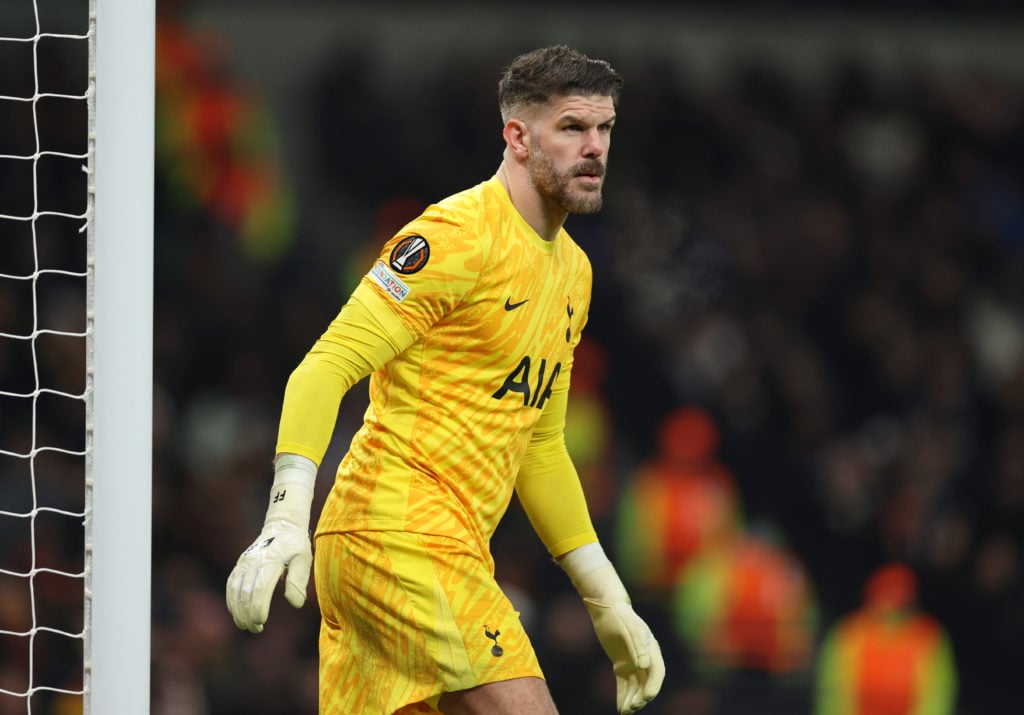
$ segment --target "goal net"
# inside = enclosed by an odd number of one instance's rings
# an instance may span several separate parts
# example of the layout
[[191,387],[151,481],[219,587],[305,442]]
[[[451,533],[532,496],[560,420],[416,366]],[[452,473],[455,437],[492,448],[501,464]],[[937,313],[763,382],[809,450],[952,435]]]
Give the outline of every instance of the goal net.
[[0,250],[0,545],[0,713],[148,712],[151,331],[152,169],[152,0],[7,0],[0,4]]

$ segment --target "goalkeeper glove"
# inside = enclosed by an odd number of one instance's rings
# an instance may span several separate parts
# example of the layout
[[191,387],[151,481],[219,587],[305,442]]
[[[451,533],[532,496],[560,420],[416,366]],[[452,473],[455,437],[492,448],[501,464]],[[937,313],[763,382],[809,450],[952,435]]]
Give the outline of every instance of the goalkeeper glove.
[[660,690],[666,672],[660,648],[649,627],[635,612],[620,578],[599,543],[594,542],[571,551],[558,561],[582,598],[591,618],[598,638],[605,652],[612,661],[617,683],[617,709],[623,715],[634,713],[653,699]]
[[309,532],[310,514],[317,468],[311,460],[297,455],[282,454],[275,461],[275,476],[263,527],[258,539],[241,554],[227,581],[226,592],[227,605],[237,627],[259,634],[267,620],[272,596],[277,583],[286,568],[285,597],[292,606],[299,608],[304,604],[312,561],[312,553]]

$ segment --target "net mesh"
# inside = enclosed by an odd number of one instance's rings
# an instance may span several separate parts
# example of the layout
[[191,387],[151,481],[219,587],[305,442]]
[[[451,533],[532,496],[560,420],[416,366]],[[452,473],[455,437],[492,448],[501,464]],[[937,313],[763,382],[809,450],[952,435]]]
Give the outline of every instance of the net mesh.
[[0,544],[0,713],[81,713],[84,677],[86,555],[84,534],[86,511],[87,314],[89,190],[89,109],[91,93],[90,45],[94,32],[88,0],[7,0],[0,9],[0,142]]

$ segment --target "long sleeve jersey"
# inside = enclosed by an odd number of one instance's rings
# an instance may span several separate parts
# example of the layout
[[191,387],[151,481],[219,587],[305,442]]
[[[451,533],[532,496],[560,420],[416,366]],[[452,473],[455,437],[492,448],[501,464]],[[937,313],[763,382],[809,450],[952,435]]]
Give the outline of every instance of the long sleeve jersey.
[[496,177],[430,206],[391,239],[337,317],[293,373],[286,390],[277,451],[301,454],[319,463],[330,439],[341,396],[358,380],[370,373],[370,405],[342,463],[318,524],[318,533],[352,530],[402,530],[451,536],[477,546],[483,553],[516,488],[539,535],[555,557],[596,539],[576,473],[566,451],[563,435],[573,353],[588,315],[593,274],[587,257],[563,229],[552,242],[543,240],[521,217]]

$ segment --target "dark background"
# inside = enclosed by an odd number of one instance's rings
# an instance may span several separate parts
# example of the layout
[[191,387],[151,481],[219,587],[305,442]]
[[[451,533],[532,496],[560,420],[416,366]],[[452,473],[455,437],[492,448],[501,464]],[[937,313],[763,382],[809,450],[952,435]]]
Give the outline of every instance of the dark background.
[[[604,481],[587,484],[605,546],[619,559],[620,505],[640,464],[656,454],[658,425],[677,406],[701,406],[722,434],[718,456],[738,484],[745,524],[790,551],[813,585],[818,643],[829,624],[859,605],[864,581],[877,566],[895,559],[912,566],[919,580],[921,605],[947,628],[958,664],[960,715],[1024,712],[1017,676],[1023,654],[1022,552],[1024,524],[1024,17],[1011,2],[521,3],[195,2],[160,3],[157,104],[153,561],[153,712],[159,715],[315,712],[317,611],[314,598],[299,612],[277,597],[264,634],[237,633],[223,604],[223,580],[263,519],[280,398],[288,374],[335,313],[381,242],[427,203],[487,178],[498,165],[502,145],[494,92],[503,64],[520,51],[561,41],[609,61],[626,77],[602,213],[567,224],[594,264],[595,290],[587,337],[601,365],[594,392],[603,429],[579,427],[579,444],[599,442]],[[564,576],[546,556],[514,503],[494,542],[499,576],[522,610],[562,713],[613,712],[611,671]],[[810,713],[814,663],[781,684],[746,677],[702,684],[673,625],[671,599],[635,587],[634,598],[662,642],[670,671],[663,693],[645,713]],[[25,282],[2,278],[31,268],[33,239],[51,265],[81,263],[81,238],[73,221],[40,218],[34,239],[22,222],[0,221],[0,335],[27,332],[33,298]],[[74,569],[81,538],[73,519],[39,516],[33,546],[24,519],[0,519],[10,564],[49,559]],[[18,450],[33,418],[49,440],[75,443],[81,408],[42,405],[36,415],[6,395],[0,411],[0,449]],[[39,42],[42,77],[82,92],[81,43]],[[37,170],[42,201],[79,206],[84,186],[76,163],[54,161]],[[81,104],[40,101],[44,143],[81,146]],[[0,215],[31,211],[33,178],[22,162],[0,160]],[[0,338],[0,391],[17,392],[36,380],[23,342]],[[76,506],[75,459],[40,455],[34,475],[63,474],[38,500]],[[320,484],[320,498],[366,403],[364,384],[347,396]],[[21,152],[36,142],[22,104],[0,103],[0,154]],[[74,593],[39,576],[37,620],[79,621]],[[80,321],[81,288],[38,282],[47,321]],[[33,93],[27,48],[2,42],[5,94]],[[39,639],[35,677],[75,685],[74,658]],[[42,381],[75,386],[75,339],[46,351]],[[4,511],[25,509],[26,461],[2,454]],[[21,578],[0,580],[0,630],[29,620]],[[4,638],[0,686],[16,689],[26,673],[24,639]],[[54,26],[83,27],[79,10],[43,17]],[[40,692],[31,712],[59,712],[60,699]],[[0,697],[0,712],[24,713],[24,699]],[[9,13],[12,37],[32,20]]]

